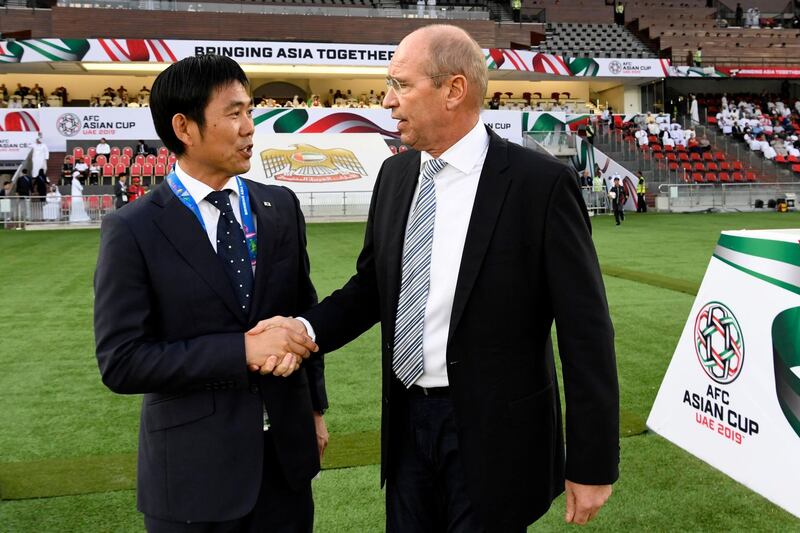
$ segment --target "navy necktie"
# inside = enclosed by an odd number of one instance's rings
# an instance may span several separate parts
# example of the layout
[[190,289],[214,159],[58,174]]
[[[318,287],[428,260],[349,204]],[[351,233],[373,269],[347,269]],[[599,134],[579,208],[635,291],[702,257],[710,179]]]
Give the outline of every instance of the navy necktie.
[[220,215],[217,226],[217,253],[230,280],[243,312],[248,313],[252,299],[253,275],[244,233],[234,215],[228,190],[210,192],[205,199],[220,211]]

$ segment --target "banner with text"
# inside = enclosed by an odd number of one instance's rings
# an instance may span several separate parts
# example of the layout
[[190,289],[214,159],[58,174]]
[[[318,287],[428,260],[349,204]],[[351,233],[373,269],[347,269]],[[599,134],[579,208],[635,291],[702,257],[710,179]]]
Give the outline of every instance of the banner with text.
[[158,138],[152,120],[149,108],[86,107],[88,108],[40,108],[38,119],[44,141],[50,151],[65,152],[67,140],[78,141],[87,140],[95,143],[101,138],[108,140],[123,140],[154,139]]
[[21,161],[26,158],[39,134],[35,132],[0,131],[0,160],[5,161]]
[[726,231],[721,234],[687,321],[647,421],[649,428],[800,518],[800,362],[800,246],[800,229],[788,230]]

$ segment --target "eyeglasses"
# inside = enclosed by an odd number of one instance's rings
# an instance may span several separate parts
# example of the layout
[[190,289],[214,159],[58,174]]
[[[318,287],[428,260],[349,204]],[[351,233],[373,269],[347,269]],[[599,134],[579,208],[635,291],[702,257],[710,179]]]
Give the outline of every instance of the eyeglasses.
[[453,74],[447,73],[444,73],[422,78],[413,82],[403,82],[387,75],[386,80],[386,85],[388,89],[392,89],[399,94],[404,92],[408,89],[412,87],[417,82],[429,79],[433,79],[446,76],[450,76]]

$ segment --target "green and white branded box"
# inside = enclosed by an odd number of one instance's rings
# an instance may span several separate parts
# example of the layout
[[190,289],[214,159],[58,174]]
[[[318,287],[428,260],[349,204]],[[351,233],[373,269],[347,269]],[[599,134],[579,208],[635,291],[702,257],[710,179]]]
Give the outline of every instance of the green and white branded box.
[[725,231],[721,235],[647,422],[649,428],[800,518],[800,229],[786,230]]

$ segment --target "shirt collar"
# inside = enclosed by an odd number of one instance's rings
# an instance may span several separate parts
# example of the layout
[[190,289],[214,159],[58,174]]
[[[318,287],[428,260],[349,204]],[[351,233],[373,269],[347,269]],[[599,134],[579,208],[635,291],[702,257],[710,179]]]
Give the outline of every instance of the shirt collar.
[[[204,200],[209,193],[214,192],[214,189],[202,182],[190,176],[182,169],[176,160],[174,169],[175,173],[190,195],[197,205]],[[238,189],[235,175],[228,180],[223,188],[233,192],[235,202],[238,197]]]
[[[480,160],[489,143],[489,136],[483,123],[479,118],[473,128],[456,143],[443,153],[439,158],[443,160],[449,165],[455,168],[464,174],[469,173]],[[435,157],[424,151],[421,154],[421,165]]]

